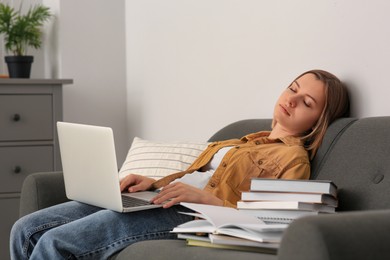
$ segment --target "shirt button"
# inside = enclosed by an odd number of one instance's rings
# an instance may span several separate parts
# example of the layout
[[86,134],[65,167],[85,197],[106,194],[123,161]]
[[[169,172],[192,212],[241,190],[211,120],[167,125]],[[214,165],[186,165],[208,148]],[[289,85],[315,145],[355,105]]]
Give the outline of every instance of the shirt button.
[[227,165],[226,161],[225,163],[224,161],[222,164],[222,167],[226,167]]
[[213,188],[216,186],[215,183],[211,183],[210,186]]
[[258,164],[260,165],[264,163],[263,162],[262,160],[258,160]]
[[260,142],[259,141],[255,141],[255,143],[256,145],[260,145]]

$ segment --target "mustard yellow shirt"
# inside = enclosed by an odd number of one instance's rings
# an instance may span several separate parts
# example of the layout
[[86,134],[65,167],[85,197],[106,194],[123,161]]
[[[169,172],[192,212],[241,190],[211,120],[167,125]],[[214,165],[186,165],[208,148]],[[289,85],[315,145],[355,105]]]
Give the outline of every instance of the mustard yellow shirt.
[[224,147],[233,146],[227,153],[204,189],[216,196],[224,201],[224,206],[235,207],[241,196],[241,192],[249,190],[251,178],[256,177],[278,179],[276,178],[291,179],[308,179],[310,176],[310,163],[307,151],[304,149],[302,141],[297,137],[288,137],[277,139],[272,139],[268,138],[270,132],[259,132],[244,136],[240,139],[234,139],[216,142],[211,143],[206,149],[193,163],[187,170],[167,176],[155,182],[152,186],[154,188],[160,188],[168,184],[172,181],[194,171],[201,171],[204,166],[209,162],[217,151]]

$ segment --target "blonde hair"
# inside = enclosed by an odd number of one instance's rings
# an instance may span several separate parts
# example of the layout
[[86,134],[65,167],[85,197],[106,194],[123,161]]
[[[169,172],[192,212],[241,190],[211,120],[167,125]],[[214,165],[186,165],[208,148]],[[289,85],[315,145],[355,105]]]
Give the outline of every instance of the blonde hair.
[[314,126],[305,133],[304,132],[301,138],[305,143],[305,149],[310,153],[310,159],[313,159],[323,140],[325,134],[328,127],[332,122],[338,118],[343,117],[349,116],[349,107],[350,105],[348,92],[344,84],[334,75],[326,71],[322,70],[311,70],[303,73],[297,77],[294,81],[307,74],[311,74],[315,75],[317,79],[324,83],[326,89],[325,94],[325,105],[321,114],[318,120]]

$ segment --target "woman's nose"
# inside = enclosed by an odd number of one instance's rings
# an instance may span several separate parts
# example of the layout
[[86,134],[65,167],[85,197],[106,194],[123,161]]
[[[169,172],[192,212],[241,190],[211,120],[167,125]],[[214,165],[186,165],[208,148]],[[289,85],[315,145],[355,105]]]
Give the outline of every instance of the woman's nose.
[[293,108],[296,107],[296,100],[294,98],[290,97],[287,101],[288,108],[289,107]]

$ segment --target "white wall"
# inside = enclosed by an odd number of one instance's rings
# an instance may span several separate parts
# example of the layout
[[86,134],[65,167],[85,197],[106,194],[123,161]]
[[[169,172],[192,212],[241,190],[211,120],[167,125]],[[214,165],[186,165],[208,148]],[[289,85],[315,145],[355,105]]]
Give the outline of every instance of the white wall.
[[390,65],[390,17],[388,13],[390,2],[386,0],[332,0],[272,0],[117,0],[113,1],[97,0],[29,0],[49,4],[59,16],[57,24],[48,25],[50,38],[45,40],[44,54],[38,52],[38,67],[33,67],[34,77],[50,77],[73,78],[74,84],[64,88],[64,119],[69,121],[111,126],[115,133],[119,163],[123,160],[131,139],[135,136],[157,140],[205,140],[217,130],[228,123],[245,118],[258,118],[271,117],[274,103],[282,89],[286,87],[295,76],[308,69],[319,68],[330,70],[350,85],[353,105],[352,114],[357,117],[390,115],[390,107],[387,100],[390,93],[387,76]]
[[116,143],[118,162],[123,162],[130,143],[127,132],[126,113],[126,70],[125,47],[125,19],[124,0],[109,1],[101,0],[68,0],[60,2],[59,46],[61,57],[62,78],[72,78],[75,84],[64,87],[64,120],[73,122],[113,127]]
[[390,115],[388,100],[390,93],[387,76],[390,65],[390,15],[390,2],[386,0],[346,0],[342,1],[316,0],[275,0],[271,1],[247,0],[127,0],[126,5],[128,120],[130,136],[138,135],[145,138],[162,140],[186,139],[205,140],[222,126],[239,119],[271,117],[274,103],[279,94],[295,76],[308,69],[319,68],[333,72],[349,85],[353,104],[352,115],[360,117]]
[[60,20],[60,4],[59,0],[42,0],[42,4],[50,8],[50,12],[53,14],[52,19],[46,23],[45,22],[44,29],[43,42],[44,48],[43,55],[41,58],[43,64],[42,69],[43,67],[43,78],[61,78],[62,69],[61,68],[61,53],[59,41],[59,36],[60,30],[59,26]]

